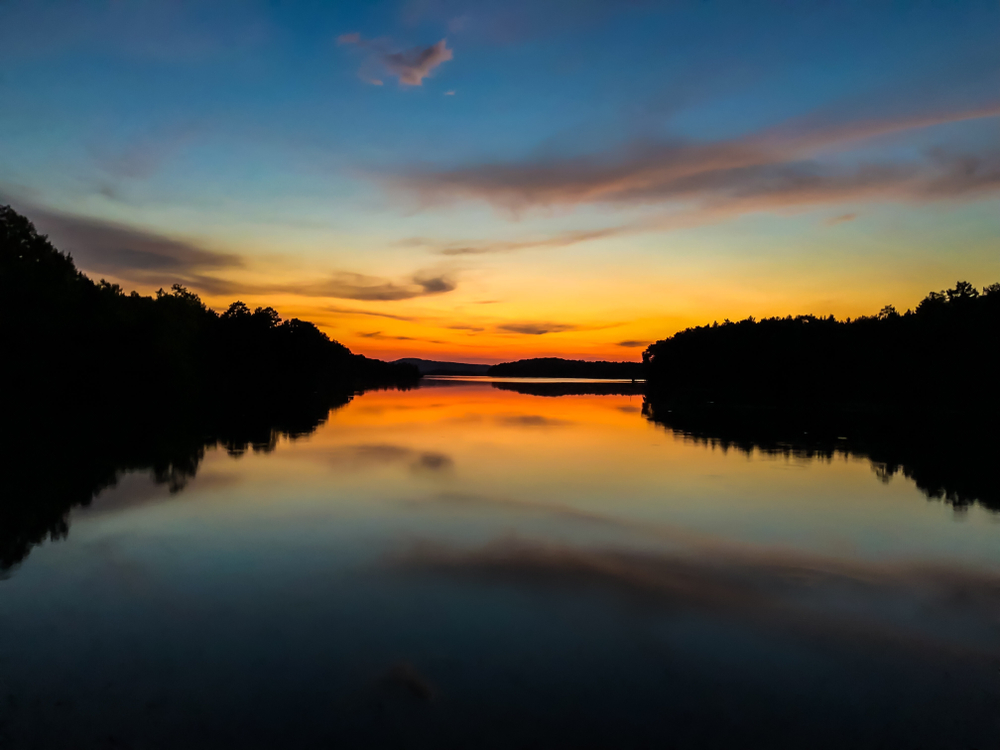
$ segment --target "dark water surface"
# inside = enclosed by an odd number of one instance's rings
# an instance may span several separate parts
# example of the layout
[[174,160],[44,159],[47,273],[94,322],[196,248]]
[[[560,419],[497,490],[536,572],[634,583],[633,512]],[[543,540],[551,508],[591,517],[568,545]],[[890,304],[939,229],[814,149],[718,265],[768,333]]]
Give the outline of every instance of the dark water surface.
[[654,422],[630,384],[575,388],[453,379],[427,381],[418,390],[371,392],[334,411],[318,429],[278,433],[241,445],[210,441],[186,459],[152,469],[140,463],[67,516],[69,536],[36,545],[30,530],[5,531],[10,565],[0,583],[0,748],[419,747],[925,747],[994,748],[1000,745],[1000,516],[974,496],[956,504],[868,456],[845,450],[806,452],[731,445]]

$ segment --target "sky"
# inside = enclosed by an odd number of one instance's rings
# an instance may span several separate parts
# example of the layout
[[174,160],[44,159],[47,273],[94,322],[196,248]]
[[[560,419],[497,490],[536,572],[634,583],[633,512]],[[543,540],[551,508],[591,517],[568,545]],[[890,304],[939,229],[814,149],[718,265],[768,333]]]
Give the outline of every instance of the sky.
[[807,313],[845,317],[914,307],[925,294],[964,279],[981,288],[1000,279],[1000,2],[788,2],[536,0],[357,2],[205,2],[0,0],[0,200],[27,215],[88,274],[147,294],[179,282],[219,311],[236,299],[316,322],[329,336],[366,355],[492,362],[535,356],[637,361],[646,345],[686,327],[730,319]]

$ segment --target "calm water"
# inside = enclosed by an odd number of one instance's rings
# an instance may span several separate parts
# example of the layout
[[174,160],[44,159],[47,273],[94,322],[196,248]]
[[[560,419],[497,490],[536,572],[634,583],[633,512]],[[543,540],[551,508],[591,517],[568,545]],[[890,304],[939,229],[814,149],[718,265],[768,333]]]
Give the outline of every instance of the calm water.
[[531,395],[471,380],[438,380],[410,392],[373,392],[357,397],[312,433],[235,457],[219,447],[208,450],[187,482],[157,483],[149,471],[133,471],[69,516],[69,536],[38,546],[0,582],[0,747],[739,747],[998,747],[1000,734],[1000,516],[975,503],[963,511],[929,497],[900,473],[890,479],[871,460],[843,453],[817,458],[728,450],[678,434],[645,418],[639,395]]

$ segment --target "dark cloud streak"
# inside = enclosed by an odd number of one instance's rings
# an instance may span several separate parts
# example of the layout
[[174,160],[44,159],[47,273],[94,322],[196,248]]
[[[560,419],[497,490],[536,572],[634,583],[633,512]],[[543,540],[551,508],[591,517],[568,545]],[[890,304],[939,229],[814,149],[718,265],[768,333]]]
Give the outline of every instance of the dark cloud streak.
[[336,272],[323,279],[296,284],[285,284],[244,286],[248,293],[277,293],[313,297],[322,297],[368,301],[398,301],[446,293],[454,290],[457,285],[447,274],[430,274],[419,272],[402,282],[351,272]]
[[[47,234],[58,249],[71,254],[79,269],[91,275],[105,275],[121,281],[148,286],[168,286],[179,283],[201,292],[216,295],[239,295],[290,294],[312,297],[325,297],[369,301],[395,301],[448,293],[456,288],[456,283],[448,274],[419,271],[401,282],[350,272],[336,272],[323,279],[294,284],[277,283],[268,285],[241,283],[211,275],[207,272],[245,269],[245,261],[238,255],[204,249],[191,242],[174,238],[112,222],[49,210],[0,194],[0,204],[8,203],[31,218],[40,232]],[[406,320],[386,313],[355,311],[356,313]]]
[[616,236],[625,232],[631,231],[631,228],[618,226],[589,230],[573,230],[557,234],[550,237],[533,240],[498,242],[475,244],[468,243],[456,245],[447,245],[437,250],[438,254],[447,256],[482,255],[514,252],[525,249],[564,247],[593,240]]
[[556,333],[577,330],[577,326],[569,324],[534,322],[522,322],[498,325],[498,329],[503,331],[527,335],[543,335],[549,333]]
[[[366,302],[392,302],[447,293],[457,288],[457,283],[446,274],[432,274],[418,273],[402,281],[395,281],[379,277],[344,271],[338,271],[318,280],[312,279],[297,283],[277,283],[271,284],[237,283],[214,279],[207,281],[214,293],[238,293],[252,295],[284,294],[307,297],[345,299]],[[370,311],[345,310],[341,308],[327,308],[331,312],[343,314],[366,315],[409,321],[414,319],[386,313]]]
[[362,444],[343,446],[333,449],[329,454],[329,461],[339,467],[358,469],[405,464],[413,472],[447,472],[454,467],[454,460],[449,454],[433,451],[422,451],[401,445],[380,443],[378,444]]
[[[967,155],[933,152],[923,159],[841,167],[818,158],[827,153],[872,138],[935,125],[999,116],[1000,106],[994,105],[973,110],[822,126],[802,121],[725,141],[699,142],[681,139],[636,141],[605,153],[567,157],[544,156],[520,162],[480,164],[441,170],[418,168],[390,178],[390,185],[411,192],[423,204],[466,199],[482,200],[515,213],[534,208],[602,203],[632,205],[678,203],[712,217],[745,211],[768,210],[857,199],[932,200],[963,197],[1000,189],[1000,160],[996,153]],[[443,254],[463,255],[519,249],[520,243],[444,247]],[[581,233],[577,241],[619,233],[620,227]]]
[[387,335],[380,331],[373,331],[371,332],[357,332],[356,335],[365,338],[378,340],[399,341],[411,341],[444,345],[448,343],[443,341],[402,335]]
[[[387,50],[382,40],[365,40],[359,33],[348,33],[337,37],[337,44],[354,46],[372,53],[374,62],[387,73],[396,77],[400,84],[406,86],[422,86],[424,79],[430,76],[439,65],[453,59],[453,51],[447,47],[447,41],[443,39],[432,45],[393,52]],[[366,73],[362,67],[361,78],[375,85],[382,85],[381,79]]]
[[[244,266],[243,260],[235,254],[216,252],[199,247],[194,243],[108,221],[54,211],[10,201],[31,218],[39,231],[47,235],[57,248],[72,255],[78,267],[87,274],[106,275],[128,282],[153,286],[182,283],[201,290],[209,287],[226,288],[230,282],[204,275],[203,271],[238,269]],[[7,201],[0,195],[0,203]]]
[[[968,623],[992,623],[1000,607],[997,575],[958,568],[850,562],[803,553],[711,545],[698,549],[642,552],[541,543],[510,537],[470,549],[431,542],[420,543],[386,560],[393,567],[475,581],[479,585],[512,585],[533,590],[584,590],[611,595],[640,607],[715,614],[736,619],[740,622],[815,638],[838,640],[940,656],[978,659],[1000,655],[995,643],[964,637]],[[899,616],[902,602],[917,603],[935,613],[934,621],[926,624]],[[865,617],[856,616],[857,602],[865,602]],[[855,607],[843,609],[845,595],[855,602]]]
[[362,310],[332,306],[323,308],[324,311],[342,315],[353,315],[377,317],[385,318],[407,322],[414,322],[417,318],[410,316],[406,316],[376,311]]
[[409,283],[399,284],[359,274],[345,272],[335,274],[325,281],[312,286],[305,286],[294,288],[294,292],[308,296],[321,296],[370,301],[396,301],[449,292],[456,288],[456,284],[444,276],[414,276]]

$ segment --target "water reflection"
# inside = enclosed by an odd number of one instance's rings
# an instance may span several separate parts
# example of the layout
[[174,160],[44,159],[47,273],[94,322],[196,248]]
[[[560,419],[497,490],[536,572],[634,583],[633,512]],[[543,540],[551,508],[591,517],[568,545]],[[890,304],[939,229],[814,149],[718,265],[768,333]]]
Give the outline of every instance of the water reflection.
[[[96,495],[116,484],[124,473],[148,470],[154,481],[178,493],[197,472],[207,450],[219,447],[232,457],[273,451],[281,438],[295,439],[311,434],[326,421],[330,410],[344,407],[352,398],[348,394],[336,401],[311,404],[277,412],[231,415],[205,423],[146,424],[117,428],[110,422],[52,431],[35,424],[4,455],[5,502],[0,503],[0,573],[22,562],[32,547],[45,539],[63,539],[68,533],[67,513],[75,506],[87,506]],[[947,425],[901,423],[889,425],[868,415],[849,415],[833,423],[829,418],[680,406],[646,397],[640,402],[613,405],[620,413],[639,415],[698,445],[745,454],[762,454],[828,462],[838,456],[867,458],[877,479],[886,484],[896,475],[912,480],[928,498],[944,500],[960,511],[975,503],[1000,513],[1000,481],[994,467],[997,442],[987,426],[967,419],[957,427],[953,418]],[[421,390],[448,388],[464,390],[486,387],[531,396],[642,396],[644,383],[587,381],[487,380],[457,377],[426,379]],[[425,451],[401,445],[374,443],[340,447],[327,460],[343,468],[399,463],[414,471],[446,472],[454,467],[454,458],[446,452]],[[472,413],[448,417],[453,421],[521,428],[555,428],[575,425],[571,408],[556,415],[535,413]],[[377,419],[388,409],[396,411],[442,409],[446,403],[409,403],[404,399],[393,404],[359,404],[359,410]],[[59,464],[59,471],[51,471],[53,460]]]
[[[908,657],[990,659],[1000,658],[1000,646],[996,641],[996,618],[1000,611],[1000,589],[996,575],[950,565],[857,563],[822,555],[726,545],[714,540],[650,551],[547,543],[508,537],[472,549],[445,544],[421,544],[392,555],[391,563],[403,569],[452,577],[475,586],[502,585],[538,591],[553,596],[576,590],[605,595],[638,610],[683,615],[704,615],[736,619],[745,626],[812,641],[845,641],[854,646],[886,648]],[[917,600],[927,610],[921,619],[899,614],[900,605]]]
[[945,501],[960,512],[976,502],[994,512],[1000,512],[1000,474],[995,470],[1000,440],[994,426],[977,415],[949,414],[936,417],[918,413],[882,415],[868,412],[806,413],[680,405],[647,397],[643,405],[643,416],[699,444],[724,450],[733,450],[749,455],[756,451],[770,455],[793,456],[808,460],[830,460],[837,456],[854,456],[869,460],[876,477],[885,484],[898,475],[913,481],[928,498]]
[[421,451],[405,446],[389,444],[361,444],[343,447],[330,453],[330,462],[348,469],[362,469],[374,465],[405,464],[413,471],[430,471],[443,472],[451,468],[455,462],[448,454],[432,451]]
[[642,395],[646,384],[626,381],[533,381],[523,380],[519,381],[493,381],[491,384],[493,388],[529,395],[551,397],[593,395]]
[[312,433],[326,421],[331,409],[338,409],[350,402],[352,395],[346,394],[328,399],[300,402],[278,410],[249,408],[244,412],[212,415],[211,419],[187,419],[172,421],[137,419],[124,422],[111,419],[80,419],[50,427],[50,416],[28,425],[19,425],[17,440],[10,443],[3,455],[4,500],[0,503],[0,576],[24,560],[34,546],[48,539],[64,539],[69,531],[68,514],[73,507],[88,506],[96,495],[117,485],[124,474],[147,471],[155,484],[167,486],[170,493],[179,493],[196,474],[208,450],[218,447],[235,459],[249,452],[266,453],[273,451],[282,437],[294,440]]
[[[962,514],[927,500],[927,458],[908,443],[875,442],[875,427],[794,434],[795,423],[736,421],[729,414],[685,412],[640,396],[630,384],[430,381],[418,390],[369,392],[335,408],[230,426],[119,435],[100,431],[38,442],[44,455],[5,472],[23,499],[59,498],[37,507],[44,522],[3,537],[18,567],[0,585],[0,746],[6,747],[777,747],[996,746],[1000,728],[1000,528],[983,497],[983,473],[964,478],[950,458],[943,463],[945,495],[973,497]],[[54,521],[74,530],[58,544],[36,545]],[[986,438],[967,457],[989,455]],[[5,519],[19,520],[5,499]]]

